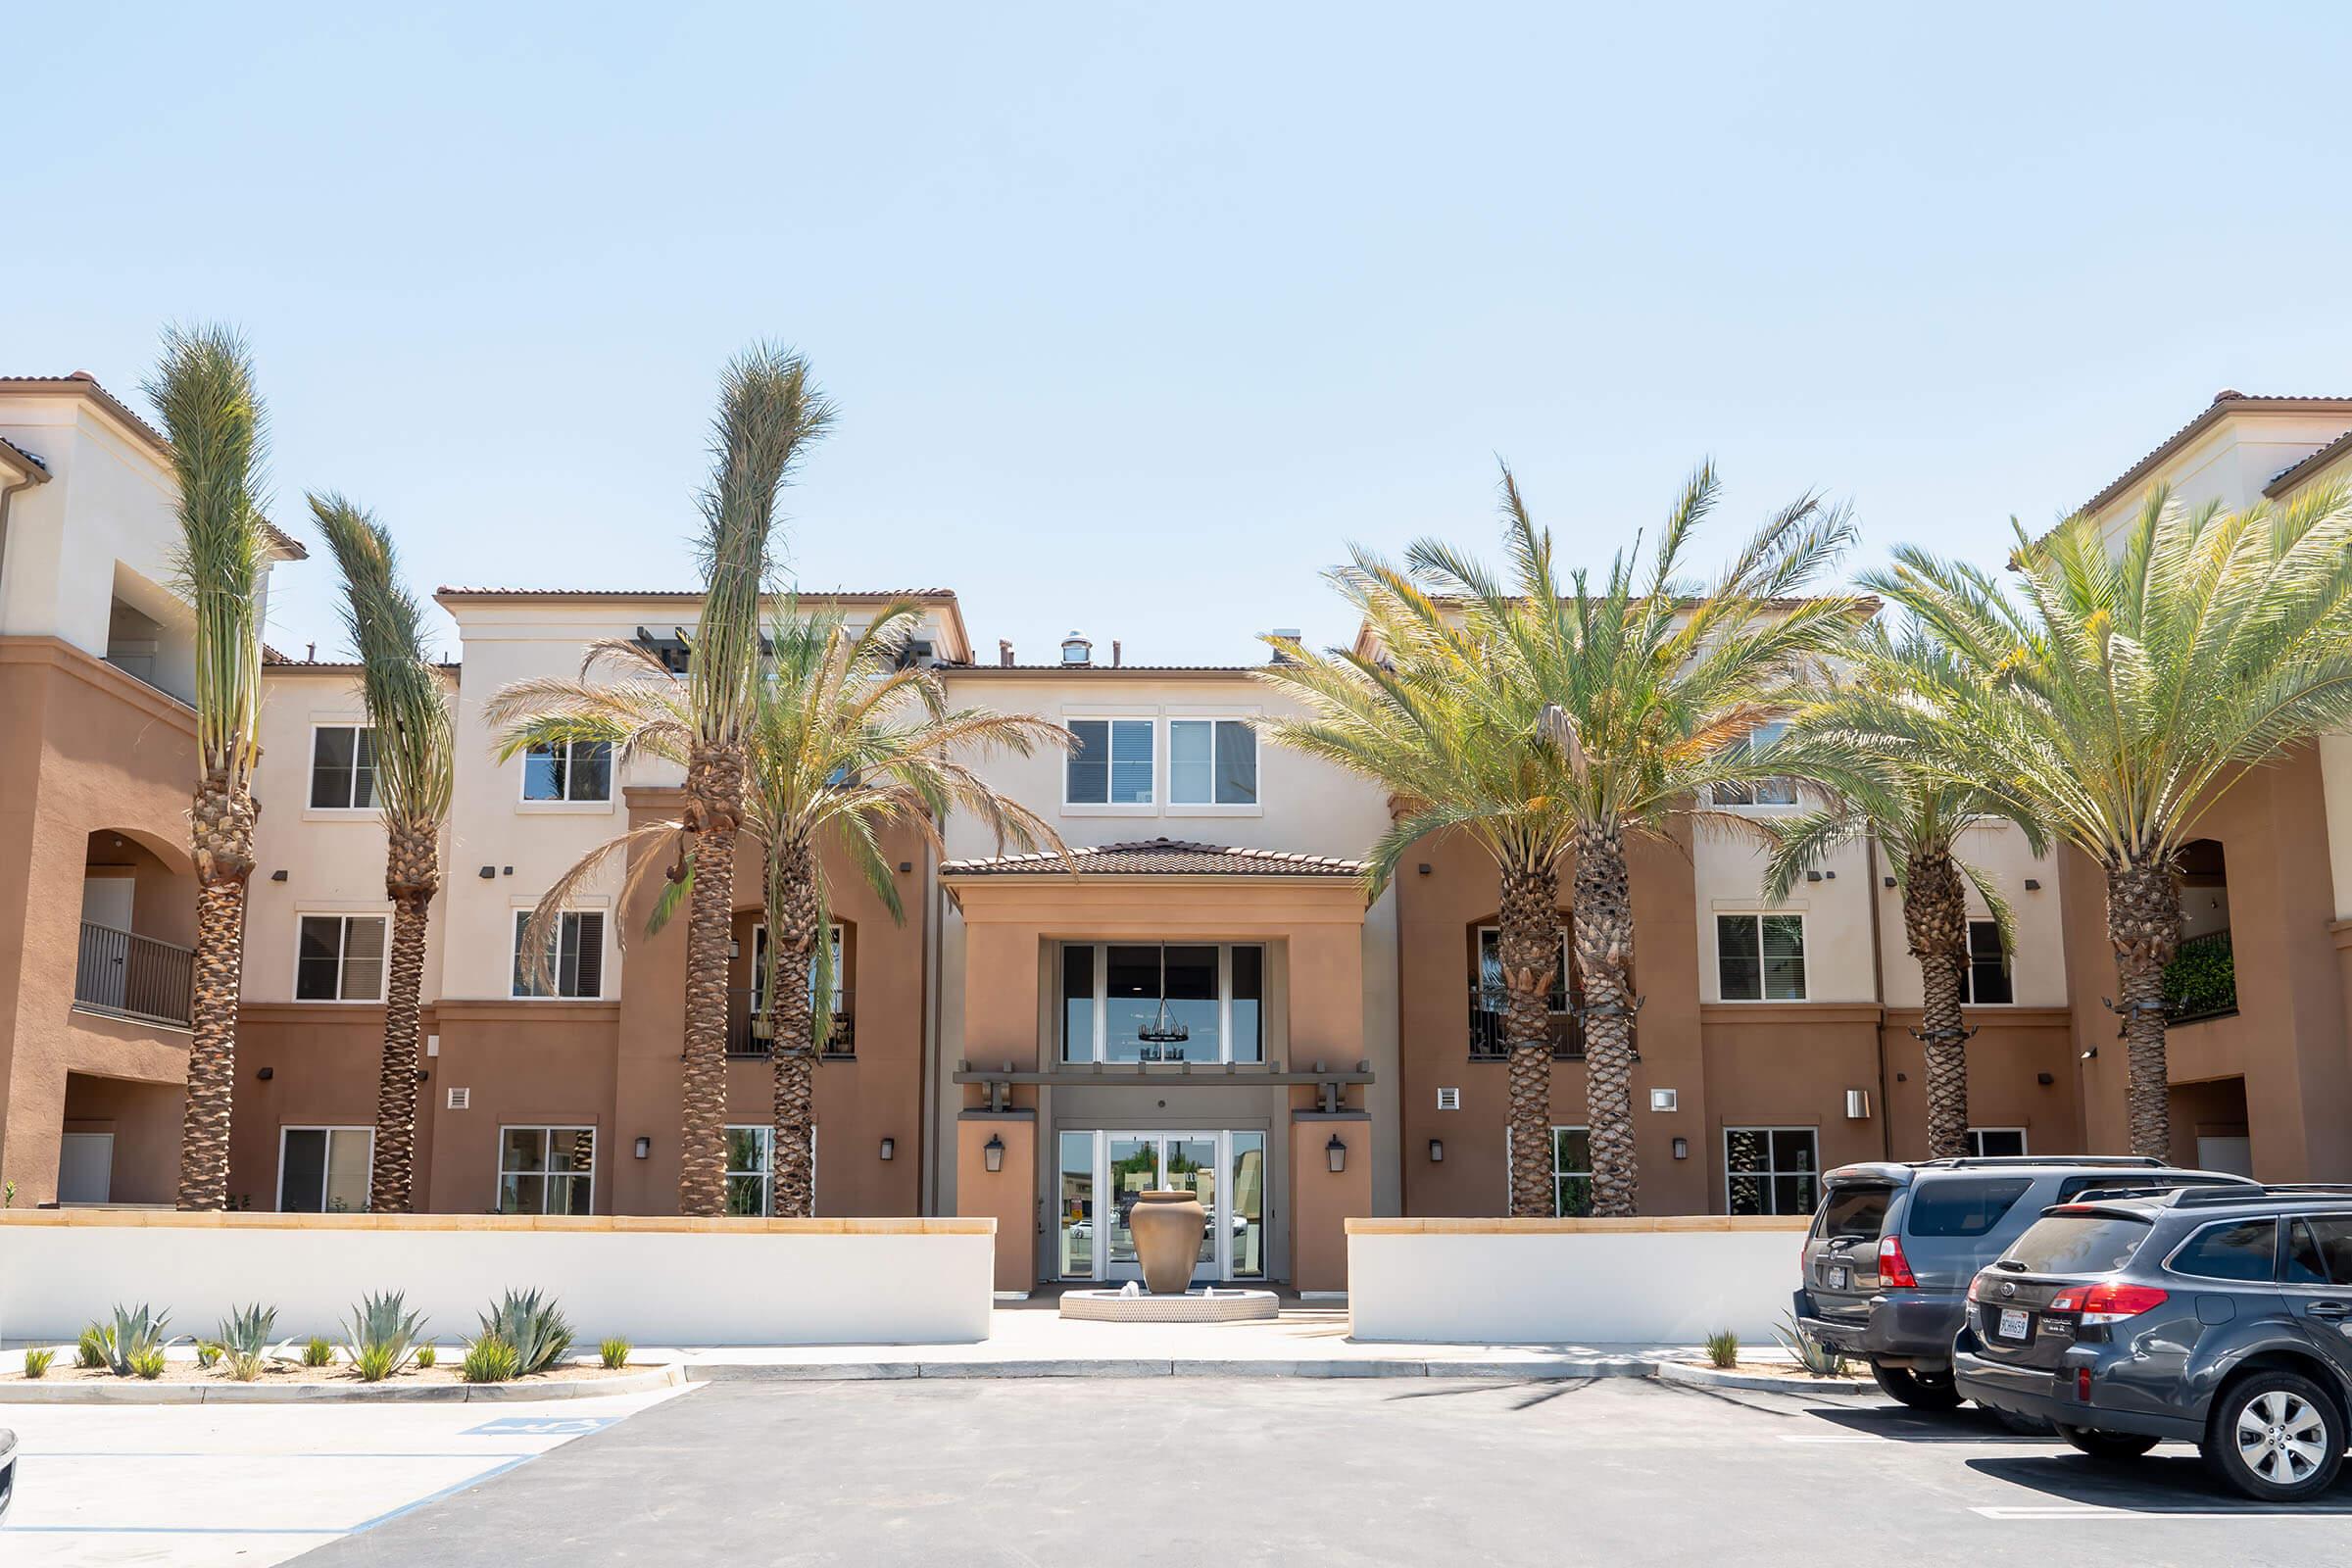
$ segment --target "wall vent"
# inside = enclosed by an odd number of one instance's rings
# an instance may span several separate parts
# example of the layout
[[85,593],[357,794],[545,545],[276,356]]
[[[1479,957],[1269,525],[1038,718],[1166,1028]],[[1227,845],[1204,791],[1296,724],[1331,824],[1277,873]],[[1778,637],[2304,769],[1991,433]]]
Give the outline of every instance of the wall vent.
[[1674,1089],[1654,1089],[1650,1091],[1650,1109],[1654,1112],[1672,1112],[1678,1110],[1679,1097],[1678,1091]]
[[464,1087],[450,1087],[447,1092],[447,1108],[451,1110],[467,1110],[470,1104],[470,1089]]
[[1460,1093],[1458,1087],[1440,1087],[1437,1092],[1438,1110],[1446,1111],[1455,1111],[1460,1109]]

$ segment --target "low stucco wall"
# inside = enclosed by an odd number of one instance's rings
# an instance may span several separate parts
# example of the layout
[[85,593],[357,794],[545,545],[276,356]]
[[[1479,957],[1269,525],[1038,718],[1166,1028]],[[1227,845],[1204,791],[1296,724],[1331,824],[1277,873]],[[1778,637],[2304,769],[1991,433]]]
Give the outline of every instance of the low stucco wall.
[[336,1335],[362,1294],[399,1289],[444,1344],[473,1334],[481,1310],[505,1289],[536,1289],[556,1296],[584,1343],[616,1334],[643,1346],[974,1343],[989,1338],[995,1222],[985,1219],[686,1220],[654,1218],[227,1214],[81,1210],[0,1213],[0,1339],[68,1341],[117,1303],[146,1302],[170,1313],[172,1333],[207,1334],[236,1304],[275,1305],[279,1336]]
[[1726,1327],[1750,1344],[1770,1346],[1772,1327],[1789,1307],[1806,1219],[1692,1216],[1623,1220],[1358,1219],[1348,1221],[1349,1332],[1358,1340],[1444,1343],[1570,1344],[1694,1343]]

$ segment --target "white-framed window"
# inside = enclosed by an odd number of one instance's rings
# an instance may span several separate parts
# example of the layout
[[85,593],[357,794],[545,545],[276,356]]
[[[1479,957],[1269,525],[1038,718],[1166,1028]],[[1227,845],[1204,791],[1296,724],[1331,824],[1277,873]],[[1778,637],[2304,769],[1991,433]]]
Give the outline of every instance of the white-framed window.
[[503,1214],[592,1214],[596,1130],[587,1126],[504,1126],[500,1127],[497,1211]]
[[1803,1001],[1807,996],[1803,914],[1783,912],[1723,914],[1715,916],[1720,996],[1723,1001]]
[[[767,969],[767,928],[762,922],[753,929],[752,1010],[756,1013],[764,1011]],[[837,1017],[844,1012],[848,995],[847,976],[844,967],[844,927],[838,921],[828,927],[834,984],[832,995],[832,1010]],[[817,970],[812,962],[809,972],[809,1002],[814,1004]]]
[[2025,1128],[1972,1128],[1967,1133],[1970,1155],[1977,1157],[2022,1157],[2029,1153],[2027,1133]]
[[372,1003],[384,1000],[386,983],[388,916],[377,914],[306,914],[299,916],[294,996],[297,1001],[352,1002]]
[[1072,717],[1065,721],[1078,740],[1078,748],[1066,756],[1064,806],[1150,808],[1155,802],[1154,719],[1147,716]]
[[[1264,1058],[1262,1012],[1265,996],[1265,947],[1255,944],[1170,944],[1160,945],[1064,943],[1060,953],[1064,1061],[1129,1062],[1159,1060],[1256,1062]],[[1182,1040],[1152,1040],[1163,1020],[1186,1035]]]
[[1819,1200],[1818,1129],[1811,1127],[1726,1127],[1724,1137],[1727,1212],[1734,1215],[1810,1215]]
[[355,723],[314,725],[312,732],[311,775],[309,805],[312,809],[373,809],[376,804],[374,789],[375,764],[371,725]]
[[1583,1127],[1553,1127],[1552,1132],[1554,1212],[1556,1217],[1587,1217],[1592,1212],[1591,1149],[1588,1129]]
[[598,910],[563,911],[549,936],[547,973],[536,979],[526,973],[521,943],[532,912],[528,909],[514,910],[514,940],[512,973],[512,996],[518,999],[595,999],[600,997],[605,936],[605,913]]
[[[1501,1012],[1507,1007],[1507,989],[1504,985],[1499,951],[1499,929],[1494,925],[1477,928],[1478,985],[1480,1005],[1483,1010]],[[1564,928],[1560,934],[1561,950],[1558,965],[1550,977],[1547,1004],[1550,1011],[1556,1014],[1568,1011],[1570,1001],[1567,977],[1571,971],[1573,962],[1569,932]]]
[[[1748,783],[1720,783],[1712,787],[1712,799],[1716,806],[1789,806],[1797,803],[1796,788],[1792,780],[1771,779]],[[1788,725],[1781,721],[1758,726],[1738,748],[1743,754],[1753,754],[1778,743],[1786,736]]]
[[1973,1005],[2005,1004],[2014,1003],[2013,979],[2008,955],[2003,951],[1996,922],[1987,918],[1968,920],[1969,962],[1964,976],[1964,1002]]
[[535,745],[524,752],[520,799],[527,803],[605,804],[612,799],[612,760],[611,743],[603,741],[576,741],[551,747]]
[[1241,718],[1169,718],[1169,802],[1172,807],[1210,808],[1258,808],[1258,741],[1254,729]]
[[281,1212],[360,1212],[368,1207],[373,1128],[362,1126],[289,1126],[281,1128],[277,1208]]
[[[762,1124],[726,1126],[726,1213],[738,1216],[770,1216],[773,1212],[773,1169],[774,1126]],[[817,1128],[809,1125],[810,1188],[813,1197],[816,1168]]]

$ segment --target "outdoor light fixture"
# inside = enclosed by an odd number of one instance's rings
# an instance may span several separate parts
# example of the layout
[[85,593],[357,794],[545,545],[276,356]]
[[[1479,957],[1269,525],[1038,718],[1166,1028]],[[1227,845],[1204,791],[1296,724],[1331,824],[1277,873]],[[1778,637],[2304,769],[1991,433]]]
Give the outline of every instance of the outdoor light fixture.
[[880,1140],[879,1152],[880,1159],[884,1161],[890,1161],[894,1159],[895,1152],[895,1140],[890,1137],[885,1137]]
[[270,1081],[273,1077],[273,1067],[264,1066],[257,1072],[257,1080],[264,1082]]
[[1000,1135],[993,1134],[983,1151],[985,1168],[990,1174],[1002,1172],[1004,1154],[1004,1146]]
[[284,882],[288,880],[288,871],[284,868],[278,868],[271,873],[270,880],[274,882]]
[[482,880],[495,879],[497,873],[494,865],[485,864],[479,868],[478,875]]
[[2024,882],[2024,886],[2027,891],[2040,891],[2041,884],[2038,879],[2027,878]]
[[1443,1140],[1433,1138],[1428,1143],[1429,1160],[1433,1163],[1443,1162],[1445,1155]]
[[649,1158],[651,1142],[650,1137],[640,1136],[634,1140],[634,1157],[641,1160]]
[[1347,1146],[1338,1134],[1334,1133],[1325,1147],[1329,1170],[1335,1174],[1344,1173],[1347,1157]]
[[2046,1087],[2053,1086],[2055,1082],[2054,1075],[2046,1071],[2036,1074],[2036,1081],[2039,1086]]
[[1672,1157],[1677,1160],[1683,1160],[1689,1158],[1689,1143],[1687,1138],[1677,1136],[1672,1141]]
[[2099,1048],[2094,1045],[2081,1053],[2080,1060],[2087,1061],[2097,1058],[2099,1054]]

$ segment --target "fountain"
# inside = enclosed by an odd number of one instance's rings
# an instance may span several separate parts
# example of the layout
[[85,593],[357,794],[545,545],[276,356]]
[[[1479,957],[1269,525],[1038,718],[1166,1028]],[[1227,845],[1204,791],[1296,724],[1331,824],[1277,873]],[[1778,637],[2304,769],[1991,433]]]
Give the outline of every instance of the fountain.
[[1276,1318],[1279,1301],[1271,1291],[1209,1287],[1196,1293],[1187,1290],[1208,1218],[1195,1192],[1179,1190],[1151,1190],[1138,1193],[1127,1221],[1147,1288],[1139,1292],[1132,1281],[1118,1290],[1066,1290],[1060,1299],[1060,1316],[1073,1319],[1137,1322],[1217,1322]]

